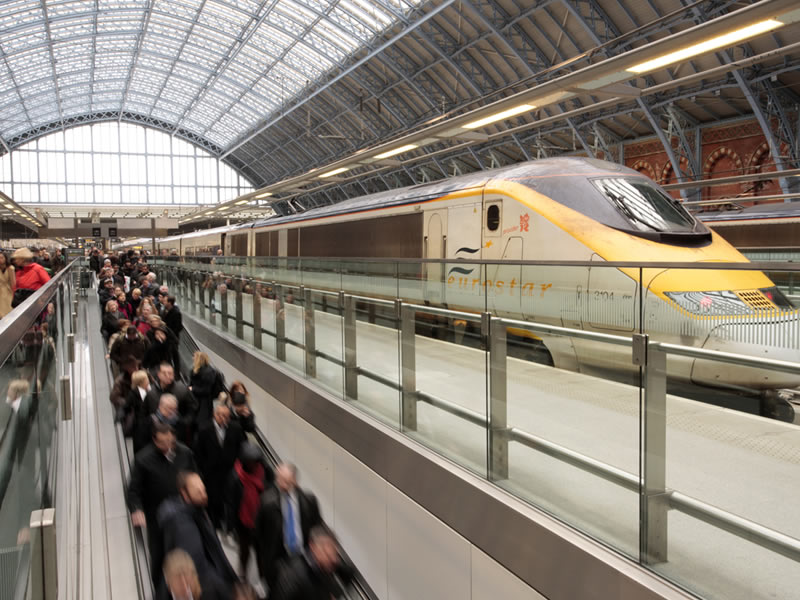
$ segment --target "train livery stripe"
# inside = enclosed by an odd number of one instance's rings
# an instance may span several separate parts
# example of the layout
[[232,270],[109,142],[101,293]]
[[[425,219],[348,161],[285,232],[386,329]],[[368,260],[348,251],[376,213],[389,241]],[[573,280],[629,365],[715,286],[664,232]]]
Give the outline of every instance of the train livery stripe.
[[[485,189],[485,193],[496,193],[510,197],[531,209],[594,251],[606,261],[616,261],[703,262],[720,262],[743,263],[749,262],[744,256],[718,235],[712,232],[712,243],[706,246],[697,248],[672,245],[651,241],[608,227],[521,184],[500,180],[491,180]],[[666,300],[665,291],[690,291],[745,290],[772,287],[772,282],[760,271],[725,271],[678,269],[643,269],[642,276],[645,287]],[[635,281],[639,279],[638,269],[620,269]]]

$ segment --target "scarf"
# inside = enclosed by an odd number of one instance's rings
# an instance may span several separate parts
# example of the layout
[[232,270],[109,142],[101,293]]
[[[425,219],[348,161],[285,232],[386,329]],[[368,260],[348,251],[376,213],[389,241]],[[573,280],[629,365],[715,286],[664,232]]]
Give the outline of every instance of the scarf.
[[245,470],[238,458],[234,464],[237,475],[242,483],[242,497],[239,509],[238,515],[241,522],[247,529],[254,529],[255,519],[259,506],[260,493],[264,490],[264,467],[259,463],[257,463],[253,472],[251,473]]

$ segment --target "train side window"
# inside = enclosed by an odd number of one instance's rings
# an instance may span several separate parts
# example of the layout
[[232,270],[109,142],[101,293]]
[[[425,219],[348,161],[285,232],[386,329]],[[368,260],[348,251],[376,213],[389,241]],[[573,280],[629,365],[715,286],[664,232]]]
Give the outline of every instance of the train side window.
[[499,228],[500,222],[500,209],[499,204],[493,204],[488,206],[486,213],[486,226],[489,231],[495,231]]

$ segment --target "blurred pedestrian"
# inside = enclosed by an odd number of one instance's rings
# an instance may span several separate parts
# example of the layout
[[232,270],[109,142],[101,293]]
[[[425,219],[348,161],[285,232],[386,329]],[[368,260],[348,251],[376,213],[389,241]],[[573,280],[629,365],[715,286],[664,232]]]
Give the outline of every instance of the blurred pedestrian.
[[202,428],[211,421],[214,401],[224,389],[224,378],[221,372],[211,365],[207,354],[197,350],[193,355],[193,364],[189,388],[198,404],[197,417],[197,425],[198,429]]
[[308,542],[310,529],[321,524],[321,517],[316,497],[310,492],[302,490],[297,484],[297,468],[294,464],[282,463],[275,471],[275,486],[267,489],[263,495],[255,523],[255,545],[260,577],[266,582],[270,590],[274,589],[277,582],[280,562],[301,553]]
[[251,548],[254,542],[255,519],[259,510],[260,496],[267,486],[272,484],[274,480],[274,475],[271,468],[265,464],[264,457],[261,451],[252,443],[246,441],[242,444],[239,456],[235,463],[227,485],[225,502],[233,530],[235,531],[239,548],[240,576],[246,577]]
[[193,455],[190,449],[176,440],[175,433],[169,426],[162,423],[154,423],[152,430],[153,444],[148,445],[135,456],[128,487],[128,503],[134,527],[147,527],[147,532],[151,573],[154,585],[158,589],[162,576],[161,571],[163,555],[162,535],[156,517],[158,508],[164,500],[178,493],[177,482],[177,474],[182,471],[197,471]]
[[187,552],[191,557],[199,572],[204,574],[211,581],[230,590],[237,577],[224,552],[206,508],[208,501],[206,487],[198,474],[193,472],[181,472],[177,478],[178,497],[166,500],[158,510],[158,522],[163,534],[164,553],[168,553],[174,549],[179,548]]
[[15,271],[14,266],[10,264],[9,259],[7,254],[0,252],[0,318],[6,316],[12,309],[12,303],[14,291],[16,286]]
[[231,421],[229,408],[224,405],[217,405],[214,409],[213,421],[199,430],[194,449],[198,465],[209,493],[209,513],[214,524],[218,529],[223,527],[225,487],[235,462],[239,456],[240,448],[245,439],[245,435],[238,423]]
[[280,567],[280,574],[276,587],[270,589],[269,600],[328,600],[341,597],[344,592],[336,577],[347,582],[352,578],[353,569],[341,563],[338,545],[332,535],[319,526],[310,531],[307,551],[291,557]]

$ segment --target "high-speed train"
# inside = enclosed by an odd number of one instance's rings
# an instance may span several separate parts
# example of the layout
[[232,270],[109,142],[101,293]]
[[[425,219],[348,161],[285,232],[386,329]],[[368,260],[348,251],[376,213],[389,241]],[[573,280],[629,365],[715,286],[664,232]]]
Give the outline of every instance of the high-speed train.
[[[267,256],[336,258],[445,259],[443,263],[426,263],[415,275],[420,284],[405,292],[412,300],[478,312],[489,310],[497,315],[622,336],[641,330],[658,340],[800,363],[800,322],[797,311],[766,274],[759,271],[685,268],[698,263],[748,263],[742,254],[686,211],[683,206],[642,174],[617,164],[587,158],[552,158],[362,197],[292,215],[236,226],[212,233],[227,256]],[[670,361],[670,374],[694,383],[765,390],[800,386],[800,376],[732,366],[706,361],[676,358]],[[586,371],[631,365],[630,349],[555,335],[539,336],[555,366]],[[585,261],[589,266],[519,265],[517,261]],[[642,262],[645,268],[608,268],[603,263],[615,261]],[[646,268],[647,262],[676,263],[668,268]],[[158,244],[171,249],[177,238],[168,238]],[[477,259],[497,261],[493,264],[469,263]],[[373,293],[381,294],[377,277]]]

